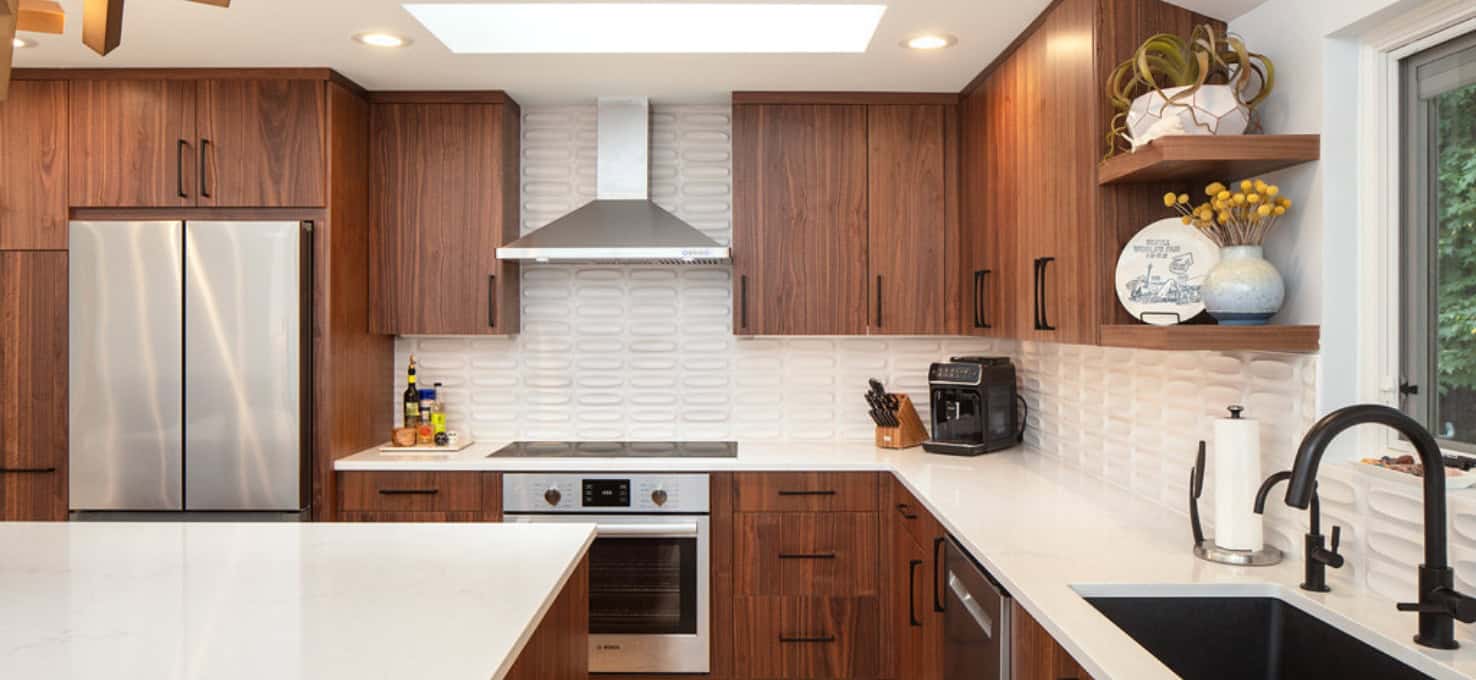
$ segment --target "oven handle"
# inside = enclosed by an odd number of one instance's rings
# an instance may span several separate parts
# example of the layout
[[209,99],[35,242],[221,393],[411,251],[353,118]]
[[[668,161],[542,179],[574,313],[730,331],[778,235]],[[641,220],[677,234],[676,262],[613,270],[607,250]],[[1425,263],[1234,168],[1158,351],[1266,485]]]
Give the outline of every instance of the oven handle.
[[685,522],[681,523],[662,523],[596,524],[596,537],[646,537],[657,536],[680,537],[698,537],[699,529],[697,522]]

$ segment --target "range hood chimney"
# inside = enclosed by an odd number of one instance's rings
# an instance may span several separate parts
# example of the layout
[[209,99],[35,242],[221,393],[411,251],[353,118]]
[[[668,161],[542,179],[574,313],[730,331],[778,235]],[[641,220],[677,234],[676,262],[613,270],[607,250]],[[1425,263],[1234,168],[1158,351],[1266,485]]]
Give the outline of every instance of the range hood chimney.
[[649,200],[649,101],[643,98],[600,98],[598,112],[597,199],[495,251],[498,259],[546,263],[687,264],[712,264],[729,262],[730,250]]

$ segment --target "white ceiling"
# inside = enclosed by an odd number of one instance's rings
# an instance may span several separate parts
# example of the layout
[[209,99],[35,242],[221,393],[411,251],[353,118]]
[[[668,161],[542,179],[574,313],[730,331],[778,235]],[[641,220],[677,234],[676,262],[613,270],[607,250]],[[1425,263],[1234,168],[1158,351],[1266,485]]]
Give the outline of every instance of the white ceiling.
[[[235,0],[228,10],[182,0],[128,0],[122,45],[104,59],[80,44],[82,0],[60,0],[69,15],[64,36],[29,34],[39,45],[15,51],[16,67],[185,67],[328,66],[370,89],[503,89],[524,104],[578,103],[600,95],[646,95],[662,102],[724,101],[733,90],[803,90],[958,91],[1029,24],[1050,0],[763,0],[782,3],[883,2],[890,5],[866,54],[816,55],[453,55],[394,0]],[[1265,0],[1179,0],[1175,3],[1228,20]],[[957,46],[937,52],[915,52],[898,46],[905,37],[923,31],[943,31],[959,37]],[[394,50],[370,48],[351,41],[350,35],[374,30],[396,32],[415,41],[408,48]]]

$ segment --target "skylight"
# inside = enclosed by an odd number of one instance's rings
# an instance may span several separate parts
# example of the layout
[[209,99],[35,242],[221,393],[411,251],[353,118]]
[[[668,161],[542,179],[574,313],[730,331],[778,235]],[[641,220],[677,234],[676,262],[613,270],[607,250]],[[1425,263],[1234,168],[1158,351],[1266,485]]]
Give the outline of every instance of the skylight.
[[545,3],[483,4],[407,3],[403,7],[453,52],[469,54],[564,53],[864,53],[887,6],[881,4],[723,4]]

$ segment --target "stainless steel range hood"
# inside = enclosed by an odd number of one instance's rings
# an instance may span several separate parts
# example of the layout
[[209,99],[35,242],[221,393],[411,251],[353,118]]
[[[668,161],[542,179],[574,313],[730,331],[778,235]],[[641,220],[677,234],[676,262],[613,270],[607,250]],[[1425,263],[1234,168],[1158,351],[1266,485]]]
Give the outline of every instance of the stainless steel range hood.
[[617,263],[708,264],[729,262],[730,250],[649,200],[649,101],[645,98],[600,98],[598,116],[597,199],[495,251],[497,259],[558,263]]

